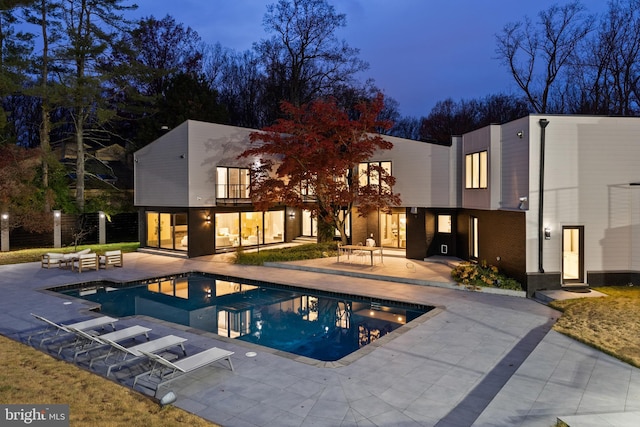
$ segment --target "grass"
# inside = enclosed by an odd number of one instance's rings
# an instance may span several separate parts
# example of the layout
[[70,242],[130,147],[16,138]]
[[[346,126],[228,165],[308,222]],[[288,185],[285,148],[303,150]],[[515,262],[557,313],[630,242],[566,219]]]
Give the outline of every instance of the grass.
[[89,247],[94,252],[100,254],[104,254],[105,251],[115,250],[119,249],[123,252],[133,252],[137,250],[139,246],[139,242],[132,242],[130,243],[116,243],[100,245],[79,245],[76,247],[67,247],[58,249],[46,248],[27,249],[4,252],[0,252],[0,265],[16,264],[21,263],[36,262],[40,261],[42,255],[49,252],[68,253],[78,251]]
[[299,245],[292,247],[276,249],[260,250],[260,252],[246,252],[239,250],[236,255],[235,263],[246,265],[262,265],[266,262],[282,262],[332,257],[337,255],[337,243],[314,243]]
[[602,298],[580,298],[553,302],[549,305],[563,312],[563,314],[554,326],[555,330],[613,356],[634,366],[640,368],[640,321],[640,287],[626,286],[619,287],[602,287],[593,289],[608,295]]
[[66,362],[54,358],[47,354],[25,345],[0,336],[0,356],[6,369],[0,370],[0,401],[4,404],[69,404],[70,426],[90,426],[113,427],[143,425],[163,427],[183,426],[209,427],[217,425],[173,406],[162,407],[152,399],[137,392]]

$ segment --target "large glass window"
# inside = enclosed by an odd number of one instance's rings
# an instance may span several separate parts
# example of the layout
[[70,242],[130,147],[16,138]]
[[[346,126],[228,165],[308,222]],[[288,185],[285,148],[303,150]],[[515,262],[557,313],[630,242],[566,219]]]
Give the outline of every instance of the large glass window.
[[249,212],[217,213],[215,216],[215,247],[218,249],[227,247],[250,246],[259,244],[284,242],[284,210],[279,211],[259,212]]
[[150,247],[186,251],[188,248],[188,222],[186,213],[173,213],[151,212],[147,212],[147,246]]
[[470,259],[479,259],[479,242],[478,217],[470,217]]
[[302,235],[305,236],[313,237],[317,236],[317,224],[316,219],[311,217],[311,212],[307,210],[302,210]]
[[217,199],[233,198],[235,199],[242,198],[249,198],[249,188],[250,180],[249,169],[245,168],[240,168],[218,167],[216,175],[217,177]]
[[239,221],[240,217],[238,212],[232,213],[219,213],[215,214],[215,247],[220,248],[238,246],[240,242],[239,238],[240,234]]
[[283,210],[278,211],[270,211],[264,213],[264,238],[263,243],[271,243],[284,242],[284,221],[285,215]]
[[465,155],[465,188],[470,189],[487,188],[488,180],[488,160],[487,151],[483,151],[481,152],[473,153]]
[[452,231],[451,219],[451,215],[438,215],[438,223],[437,227],[439,233],[451,233]]
[[258,238],[258,234],[262,235],[263,231],[262,226],[262,212],[242,212],[241,215],[242,240],[241,241],[242,246],[246,246],[257,245],[259,241]]
[[381,244],[383,247],[402,248],[406,248],[406,213],[393,213],[391,214],[381,214]]
[[379,186],[381,192],[383,190],[389,191],[391,190],[389,186],[384,183],[381,183],[379,168],[383,170],[387,175],[391,175],[391,162],[387,161],[383,162],[376,162],[360,163],[358,169],[358,174],[359,183],[360,187],[369,185],[374,186]]

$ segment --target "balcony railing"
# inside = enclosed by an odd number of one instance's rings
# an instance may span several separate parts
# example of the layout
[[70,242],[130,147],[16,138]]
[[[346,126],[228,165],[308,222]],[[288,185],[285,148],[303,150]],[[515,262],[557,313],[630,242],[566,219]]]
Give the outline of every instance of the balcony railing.
[[251,203],[249,186],[243,184],[217,184],[216,198],[217,204],[246,204]]

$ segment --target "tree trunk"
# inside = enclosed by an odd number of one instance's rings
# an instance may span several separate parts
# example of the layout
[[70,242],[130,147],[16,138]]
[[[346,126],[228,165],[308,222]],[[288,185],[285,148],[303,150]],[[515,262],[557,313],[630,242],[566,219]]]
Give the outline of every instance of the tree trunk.
[[318,215],[317,224],[317,243],[331,242],[333,241],[334,233],[334,226],[328,223],[326,219],[327,216],[325,212],[321,210]]
[[82,113],[80,113],[76,123],[76,140],[77,148],[76,171],[76,205],[80,213],[84,213],[85,197],[85,156],[83,140],[83,121],[81,117]]
[[[41,85],[42,89],[41,98],[41,105],[42,121],[40,129],[40,142],[42,153],[42,182],[43,188],[48,194],[49,182],[49,165],[51,160],[50,133],[51,128],[50,117],[50,111],[48,103],[48,53],[49,43],[47,31],[47,15],[46,0],[41,0],[41,25],[43,41],[42,66],[41,73]],[[48,213],[51,209],[51,205],[49,195],[45,195],[44,211]]]

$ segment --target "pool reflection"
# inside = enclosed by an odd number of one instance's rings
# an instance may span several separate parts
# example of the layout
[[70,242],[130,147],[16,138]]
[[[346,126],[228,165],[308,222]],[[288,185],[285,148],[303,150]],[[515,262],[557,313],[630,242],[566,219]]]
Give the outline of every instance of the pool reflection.
[[76,296],[99,303],[103,313],[115,316],[143,315],[250,342],[324,361],[335,361],[376,340],[426,312],[431,307],[410,308],[372,301],[351,296],[326,295],[319,291],[293,288],[197,273],[171,277],[164,277],[118,286],[104,282],[81,285],[77,289],[65,290],[65,294]]

